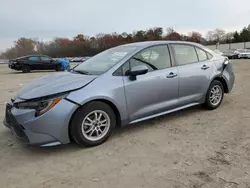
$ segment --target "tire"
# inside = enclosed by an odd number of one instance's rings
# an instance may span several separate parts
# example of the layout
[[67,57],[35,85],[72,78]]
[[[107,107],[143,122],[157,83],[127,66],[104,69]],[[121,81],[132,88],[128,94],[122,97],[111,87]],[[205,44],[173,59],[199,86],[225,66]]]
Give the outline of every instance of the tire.
[[[78,110],[74,116],[70,126],[70,135],[73,140],[77,143],[82,146],[90,147],[99,145],[103,143],[109,138],[112,133],[113,130],[116,125],[116,117],[111,107],[105,103],[95,101],[97,102],[91,102],[87,104]],[[98,118],[101,112],[103,114],[102,115],[99,121],[94,121],[91,123],[87,118],[88,116],[91,120],[95,120],[95,116],[96,118],[94,111],[95,113],[96,111]],[[105,127],[104,125],[99,127],[99,131],[97,131],[98,127],[98,122],[104,122],[106,117],[107,126]],[[101,135],[99,137],[98,139],[97,132]],[[84,121],[87,125],[83,126]],[[98,132],[102,130],[103,131],[102,133]],[[91,135],[92,132],[92,137]]]
[[30,71],[30,67],[28,65],[24,65],[22,68],[22,72],[25,73],[29,73]]
[[[221,82],[217,80],[214,80],[210,85],[206,95],[206,99],[204,105],[208,110],[213,110],[219,107],[222,101],[223,101],[224,95],[224,90],[223,86]],[[217,92],[219,89],[219,93],[218,93],[214,95],[218,95],[217,96],[218,101],[214,100],[212,100],[212,96],[211,96],[213,91],[215,91],[215,88]],[[220,93],[220,97],[219,95]],[[219,96],[219,100],[218,98]]]
[[56,69],[54,70],[58,71],[62,71],[62,69],[61,65],[56,66]]

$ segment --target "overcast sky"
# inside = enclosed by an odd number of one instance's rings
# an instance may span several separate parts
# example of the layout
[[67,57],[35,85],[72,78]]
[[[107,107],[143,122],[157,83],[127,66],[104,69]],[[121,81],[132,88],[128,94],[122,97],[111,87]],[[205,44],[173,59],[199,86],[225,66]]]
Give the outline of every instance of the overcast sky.
[[126,31],[126,32],[158,26],[165,28],[172,27],[177,31],[183,33],[187,33],[190,31],[198,31],[204,34],[209,30],[217,28],[221,28],[229,31],[238,30],[250,23],[250,0],[158,0],[0,0],[0,51],[3,51],[6,47],[10,47],[17,38],[22,37],[36,37],[40,39],[49,40],[55,37],[73,37],[79,33],[91,36],[98,33],[121,32]]

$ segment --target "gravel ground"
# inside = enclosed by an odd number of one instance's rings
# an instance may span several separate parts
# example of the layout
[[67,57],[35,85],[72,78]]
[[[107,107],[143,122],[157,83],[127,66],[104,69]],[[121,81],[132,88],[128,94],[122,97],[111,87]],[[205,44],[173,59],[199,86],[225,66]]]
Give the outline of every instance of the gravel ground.
[[[250,61],[242,60],[233,62],[236,78],[235,85],[231,94],[226,95],[220,108],[214,111],[207,111],[198,106],[131,126],[117,129],[107,142],[94,148],[80,148],[75,144],[46,148],[27,147],[18,143],[7,128],[0,126],[0,188],[32,188],[36,187],[71,188],[93,187],[104,188],[109,187],[121,188],[128,187],[177,188],[187,187],[198,188],[250,188],[250,105]],[[23,84],[28,83],[33,79],[52,72],[39,72],[27,74],[18,73],[8,69],[6,65],[0,65],[0,121],[2,122],[4,115],[5,104]]]

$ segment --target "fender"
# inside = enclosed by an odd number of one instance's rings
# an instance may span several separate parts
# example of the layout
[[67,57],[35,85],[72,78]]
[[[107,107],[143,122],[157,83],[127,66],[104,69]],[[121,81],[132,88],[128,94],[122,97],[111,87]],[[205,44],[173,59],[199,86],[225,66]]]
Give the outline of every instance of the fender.
[[222,82],[225,92],[226,93],[230,93],[230,92],[232,89],[234,82],[234,74],[232,70],[232,66],[228,58],[226,57],[223,62],[222,65],[221,69],[218,74],[215,75],[211,80],[210,84],[211,84],[213,80],[218,80]]

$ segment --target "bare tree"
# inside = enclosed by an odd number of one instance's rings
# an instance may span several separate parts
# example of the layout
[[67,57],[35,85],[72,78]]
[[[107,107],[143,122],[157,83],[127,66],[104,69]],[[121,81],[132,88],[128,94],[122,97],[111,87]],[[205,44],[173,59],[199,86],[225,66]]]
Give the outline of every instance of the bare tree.
[[230,33],[226,33],[225,36],[225,42],[228,43],[232,43],[234,37],[234,33],[232,32],[228,32]]
[[214,37],[214,31],[208,31],[206,37],[206,38],[208,41],[212,41],[215,40]]
[[170,27],[166,29],[167,33],[167,35],[169,35],[173,33],[174,32],[176,31],[172,28],[174,27]]
[[192,31],[194,32],[189,33],[189,37],[188,40],[193,42],[200,43],[201,42],[202,34],[198,32]]
[[218,28],[213,31],[213,36],[216,41],[219,42],[223,41],[225,37],[225,33],[226,34],[225,30],[221,29],[218,29]]

